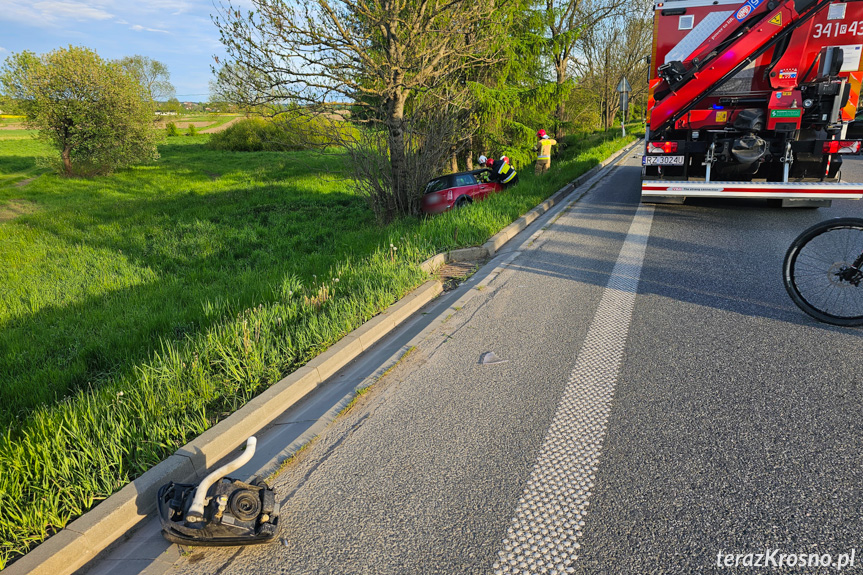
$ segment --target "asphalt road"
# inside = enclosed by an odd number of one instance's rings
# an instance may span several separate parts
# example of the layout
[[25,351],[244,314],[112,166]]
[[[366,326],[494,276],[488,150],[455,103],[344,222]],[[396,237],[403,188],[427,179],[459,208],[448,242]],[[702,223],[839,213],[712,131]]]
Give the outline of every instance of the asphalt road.
[[[863,387],[858,370],[862,329],[826,327],[795,308],[781,284],[781,261],[790,241],[803,229],[828,217],[861,214],[860,202],[837,202],[829,209],[778,209],[761,203],[703,201],[695,205],[639,207],[639,160],[632,156],[536,238],[478,272],[484,275],[506,258],[512,260],[330,427],[279,476],[275,486],[283,499],[281,543],[229,549],[188,549],[170,572],[196,574],[593,573],[828,573],[835,567],[801,568],[797,554],[829,555],[834,567],[846,552],[847,571],[863,570],[863,472],[861,461]],[[844,167],[845,179],[863,182],[863,165],[857,160]],[[479,358],[492,351],[503,363],[483,364]],[[767,561],[766,567],[745,566],[746,562]]]

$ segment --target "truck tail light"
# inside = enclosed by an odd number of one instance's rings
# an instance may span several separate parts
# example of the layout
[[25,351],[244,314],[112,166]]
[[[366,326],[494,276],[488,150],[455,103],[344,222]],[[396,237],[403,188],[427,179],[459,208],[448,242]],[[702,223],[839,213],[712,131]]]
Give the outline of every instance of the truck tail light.
[[667,154],[677,152],[678,148],[678,142],[650,142],[648,148],[648,154]]
[[860,152],[861,146],[861,141],[845,141],[833,140],[824,142],[823,147],[823,153],[834,154],[838,153],[841,154],[855,154]]

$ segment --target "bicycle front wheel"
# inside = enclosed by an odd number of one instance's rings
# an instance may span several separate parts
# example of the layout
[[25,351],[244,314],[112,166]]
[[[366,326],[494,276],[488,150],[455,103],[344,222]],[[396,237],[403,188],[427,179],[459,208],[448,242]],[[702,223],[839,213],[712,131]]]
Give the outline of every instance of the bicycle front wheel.
[[819,321],[835,325],[850,326],[863,324],[863,274],[860,270],[863,251],[863,218],[840,218],[823,222],[808,229],[795,239],[787,251],[783,266],[783,278],[785,287],[793,301],[805,312]]

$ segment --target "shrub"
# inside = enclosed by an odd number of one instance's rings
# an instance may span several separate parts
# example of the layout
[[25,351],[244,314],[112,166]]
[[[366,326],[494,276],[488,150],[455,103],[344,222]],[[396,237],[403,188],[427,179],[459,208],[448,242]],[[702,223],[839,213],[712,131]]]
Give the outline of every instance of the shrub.
[[283,149],[270,141],[276,135],[272,129],[272,123],[260,118],[246,118],[232,125],[223,131],[213,134],[209,142],[209,146],[214,149],[232,151],[271,151]]
[[334,138],[350,137],[358,129],[348,122],[320,117],[306,117],[283,114],[271,120],[258,117],[244,119],[230,126],[224,131],[213,134],[208,145],[214,149],[232,151],[296,151],[330,145]]
[[197,134],[197,129],[194,124],[190,124],[188,127],[186,134],[188,136],[196,136]]
[[175,123],[170,121],[166,126],[166,136],[171,137],[179,136],[180,132]]

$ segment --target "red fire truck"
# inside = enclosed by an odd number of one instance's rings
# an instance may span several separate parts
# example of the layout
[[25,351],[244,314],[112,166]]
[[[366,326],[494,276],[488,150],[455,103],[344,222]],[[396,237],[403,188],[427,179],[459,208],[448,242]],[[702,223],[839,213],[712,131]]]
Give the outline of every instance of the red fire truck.
[[863,0],[666,0],[655,3],[653,46],[651,59],[646,144],[643,159],[642,201],[681,202],[688,197],[780,198],[783,205],[828,206],[833,198],[863,198],[863,184],[841,182],[842,155],[861,153],[863,122],[855,123],[863,73]]

